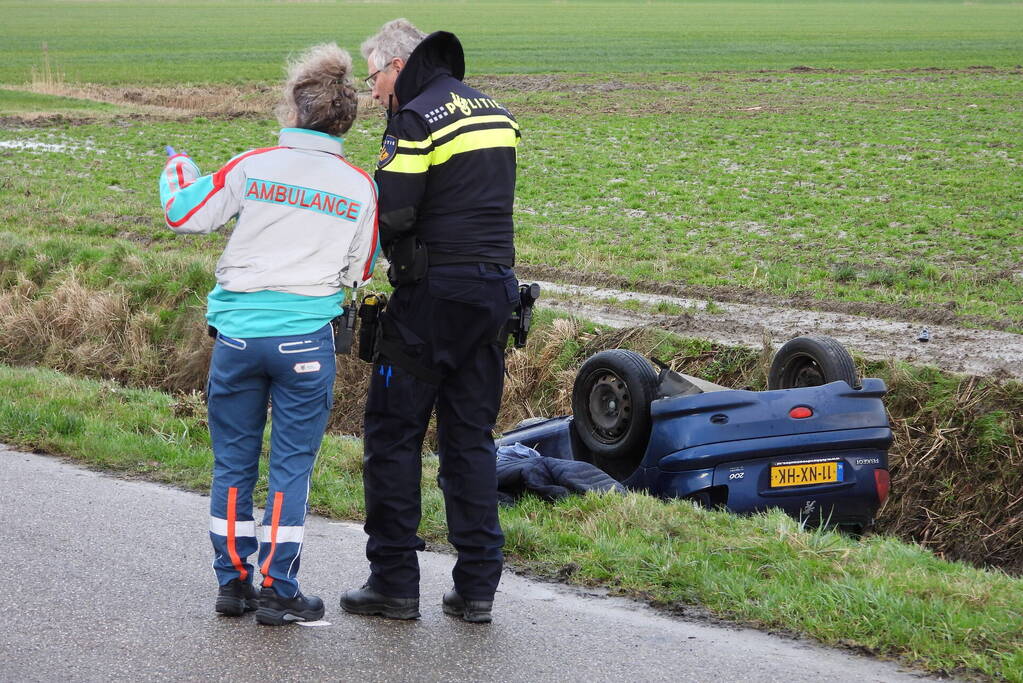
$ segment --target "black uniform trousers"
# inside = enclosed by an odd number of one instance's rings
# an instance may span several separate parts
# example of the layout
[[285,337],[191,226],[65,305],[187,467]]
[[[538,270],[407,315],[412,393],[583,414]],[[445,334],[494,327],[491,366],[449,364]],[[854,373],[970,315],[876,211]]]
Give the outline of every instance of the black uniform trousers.
[[[417,533],[421,517],[421,447],[431,414],[436,405],[440,467],[439,482],[444,495],[449,540],[459,553],[453,572],[454,587],[465,600],[492,600],[502,572],[504,539],[498,519],[495,446],[492,437],[503,389],[505,335],[499,335],[518,300],[517,282],[511,268],[487,263],[464,263],[430,267],[420,283],[398,286],[388,303],[381,325],[387,344],[398,344],[399,352],[388,358],[385,344],[373,369],[366,408],[364,431],[364,478],[366,509],[367,556],[371,570],[369,585],[374,590],[394,598],[419,596],[419,567],[416,552],[426,547]],[[438,375],[440,381],[429,381],[409,367],[411,357],[416,365]]]

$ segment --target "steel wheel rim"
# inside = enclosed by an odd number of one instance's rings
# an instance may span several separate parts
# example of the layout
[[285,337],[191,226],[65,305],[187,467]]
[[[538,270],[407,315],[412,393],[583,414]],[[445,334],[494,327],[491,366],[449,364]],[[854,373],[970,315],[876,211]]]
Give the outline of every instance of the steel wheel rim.
[[786,373],[789,381],[785,383],[791,388],[820,386],[826,383],[826,377],[823,369],[811,356],[797,356],[791,361]]
[[603,443],[613,444],[619,441],[626,434],[631,423],[632,413],[632,398],[625,381],[612,372],[606,371],[594,377],[589,393],[588,402],[589,416],[593,426],[594,436]]

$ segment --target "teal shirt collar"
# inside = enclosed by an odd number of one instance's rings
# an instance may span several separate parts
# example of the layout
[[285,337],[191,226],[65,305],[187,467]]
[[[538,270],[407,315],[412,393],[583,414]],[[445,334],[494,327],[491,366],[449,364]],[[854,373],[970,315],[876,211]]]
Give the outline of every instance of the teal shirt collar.
[[320,132],[301,128],[285,128],[280,131],[279,140],[280,145],[286,147],[317,150],[339,155],[343,155],[343,139]]

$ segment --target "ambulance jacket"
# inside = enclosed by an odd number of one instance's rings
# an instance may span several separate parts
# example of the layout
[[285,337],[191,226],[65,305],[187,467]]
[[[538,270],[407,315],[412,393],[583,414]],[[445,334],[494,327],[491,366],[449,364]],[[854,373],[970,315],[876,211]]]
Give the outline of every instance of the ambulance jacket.
[[237,156],[216,173],[202,177],[196,164],[185,154],[170,157],[160,179],[160,192],[167,225],[177,233],[211,233],[237,215],[238,220],[214,272],[220,287],[231,292],[252,292],[269,290],[307,296],[335,295],[341,287],[358,287],[371,278],[377,247],[377,193],[372,177],[343,159],[341,139],[309,129],[285,128],[280,133],[279,146],[252,150]]
[[466,261],[494,262],[510,266],[514,264],[513,217],[517,145],[520,137],[518,123],[501,104],[463,83],[464,55],[458,39],[452,33],[436,32],[426,37],[411,54],[394,85],[399,108],[388,121],[375,176],[380,191],[381,241],[386,253],[397,238],[412,231],[429,250],[431,263]]

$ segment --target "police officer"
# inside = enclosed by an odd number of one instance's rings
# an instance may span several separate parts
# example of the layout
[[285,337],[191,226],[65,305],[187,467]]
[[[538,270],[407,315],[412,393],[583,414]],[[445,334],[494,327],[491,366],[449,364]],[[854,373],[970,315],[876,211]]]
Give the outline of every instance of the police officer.
[[[323,601],[300,592],[298,578],[311,473],[332,404],[335,362],[331,320],[341,314],[346,287],[358,287],[371,277],[377,246],[376,192],[372,178],[343,159],[341,137],[356,119],[357,101],[348,53],[331,44],[313,47],[292,65],[280,112],[283,125],[278,146],[252,150],[236,157],[215,174],[202,176],[192,159],[182,154],[170,157],[159,182],[167,225],[178,233],[208,233],[239,217],[216,268],[217,284],[208,296],[207,320],[218,332],[212,355],[208,388],[208,413],[214,460],[210,510],[210,534],[215,556],[213,563],[219,586],[215,611],[234,617],[255,609],[258,622],[272,624],[320,619],[324,612]],[[253,498],[269,401],[273,403],[268,497],[259,540],[253,514]],[[254,567],[248,558],[258,550],[261,592],[253,584]]]
[[503,389],[505,326],[518,298],[517,282],[511,269],[514,259],[512,211],[519,130],[515,119],[495,100],[464,84],[464,54],[457,37],[444,31],[425,36],[404,19],[388,23],[362,46],[374,98],[387,107],[389,117],[375,176],[380,192],[380,235],[395,290],[381,318],[381,334],[366,407],[364,473],[370,578],[362,588],[345,592],[340,599],[343,610],[406,620],[419,617],[419,570],[416,552],[425,548],[417,533],[420,520],[421,445],[432,411],[436,408],[440,465],[439,483],[444,494],[450,541],[459,553],[453,571],[453,589],[443,596],[442,610],[471,622],[490,622],[493,596],[501,575],[503,536],[497,515],[495,453],[492,435]]

